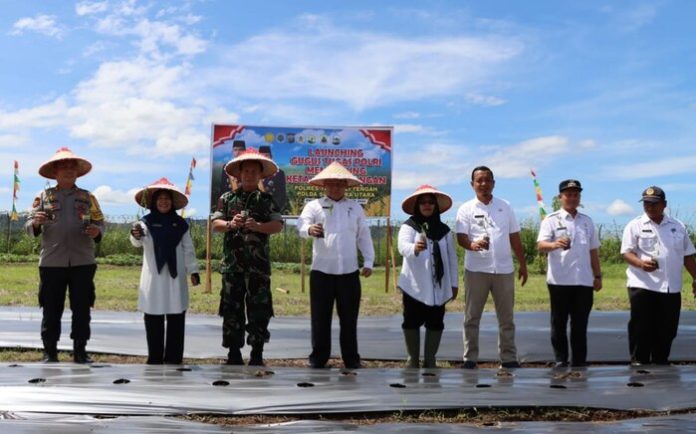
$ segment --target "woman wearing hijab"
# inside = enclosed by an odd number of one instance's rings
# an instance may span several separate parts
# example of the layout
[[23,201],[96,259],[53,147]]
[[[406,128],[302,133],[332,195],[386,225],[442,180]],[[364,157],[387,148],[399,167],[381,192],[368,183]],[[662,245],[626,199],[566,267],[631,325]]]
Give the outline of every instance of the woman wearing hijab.
[[452,199],[446,194],[429,185],[422,185],[402,202],[402,210],[411,216],[400,228],[398,239],[398,249],[403,258],[403,262],[398,283],[403,295],[403,320],[402,327],[408,354],[407,368],[419,368],[420,334],[420,327],[425,324],[424,360],[423,368],[436,368],[436,356],[444,327],[445,304],[456,297],[458,292],[458,263],[453,235],[449,227],[441,221],[441,214],[447,211],[452,205]]
[[188,200],[167,178],[162,178],[151,185],[138,191],[135,196],[136,202],[151,211],[132,227],[130,241],[136,247],[143,247],[143,261],[139,289],[139,308],[144,314],[144,318],[148,350],[147,364],[181,364],[183,360],[185,316],[189,301],[186,275],[191,274],[191,284],[195,286],[200,282],[197,263],[188,223],[175,212],[186,206]]

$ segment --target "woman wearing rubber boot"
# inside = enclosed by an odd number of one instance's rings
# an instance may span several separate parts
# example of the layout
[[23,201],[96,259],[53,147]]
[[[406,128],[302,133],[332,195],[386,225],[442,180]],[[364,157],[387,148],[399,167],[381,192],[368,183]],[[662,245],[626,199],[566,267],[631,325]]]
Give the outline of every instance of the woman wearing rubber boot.
[[403,314],[404,320],[402,324],[408,356],[407,368],[420,368],[419,358],[420,350],[420,327],[425,325],[425,335],[423,368],[436,368],[436,356],[444,327],[445,304],[456,297],[458,292],[458,278],[457,259],[453,234],[449,227],[441,221],[440,215],[452,207],[452,199],[446,194],[429,185],[422,185],[402,202],[402,210],[411,216],[400,228],[398,239],[398,249],[403,258],[403,262],[398,284],[403,296]]

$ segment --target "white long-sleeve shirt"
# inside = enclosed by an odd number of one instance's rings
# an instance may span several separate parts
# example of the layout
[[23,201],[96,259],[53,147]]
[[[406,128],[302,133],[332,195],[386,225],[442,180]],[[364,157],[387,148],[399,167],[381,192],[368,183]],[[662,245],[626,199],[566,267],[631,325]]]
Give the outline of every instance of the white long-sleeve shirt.
[[312,200],[306,204],[297,222],[298,234],[303,238],[309,238],[308,229],[312,224],[323,223],[324,233],[324,238],[314,238],[313,247],[312,269],[323,273],[339,275],[352,273],[359,269],[357,250],[359,249],[363,257],[365,268],[373,268],[375,254],[370,232],[362,206],[354,200],[345,198],[337,202],[325,196],[319,199]]
[[427,238],[427,249],[415,254],[415,243],[419,235],[418,231],[405,224],[400,227],[398,238],[398,249],[403,258],[402,267],[398,283],[399,288],[415,299],[429,306],[441,306],[453,297],[452,288],[458,288],[458,264],[454,239],[452,230],[438,241],[442,258],[444,274],[439,285],[434,275],[433,241]]
[[145,234],[141,239],[137,241],[131,234],[130,241],[136,247],[143,247],[143,261],[140,279],[138,309],[145,313],[154,315],[177,314],[187,310],[189,301],[187,275],[198,272],[199,270],[189,229],[184,233],[180,242],[176,247],[177,277],[172,279],[167,263],[158,274],[154,250],[153,238],[148,232],[147,227],[143,221],[141,225]]

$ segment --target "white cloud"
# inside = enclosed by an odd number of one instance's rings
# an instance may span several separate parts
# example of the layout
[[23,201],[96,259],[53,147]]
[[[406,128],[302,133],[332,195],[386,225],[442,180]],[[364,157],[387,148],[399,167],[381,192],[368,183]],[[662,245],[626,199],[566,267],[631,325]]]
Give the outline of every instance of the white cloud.
[[9,134],[4,135],[0,135],[0,148],[17,148],[22,146],[28,142],[27,137],[19,135]]
[[525,177],[529,176],[530,168],[535,167],[544,166],[550,163],[554,157],[561,155],[568,152],[572,149],[570,141],[568,138],[561,136],[547,136],[530,139],[498,150],[488,157],[485,157],[486,153],[480,158],[483,164],[489,166],[494,172],[497,178],[512,178]]
[[128,191],[114,190],[111,186],[105,185],[101,185],[94,189],[92,192],[97,199],[101,204],[118,205],[128,205],[132,204],[135,205],[134,198],[135,194],[140,188],[134,188]]
[[84,1],[76,4],[75,7],[76,14],[79,16],[91,15],[99,13],[106,11],[108,7],[108,3],[106,1],[102,2],[94,2]]
[[483,164],[491,167],[497,178],[527,178],[531,168],[544,166],[551,164],[553,157],[562,155],[572,150],[571,140],[562,136],[545,136],[527,140],[506,147],[494,146],[478,149],[470,145],[458,144],[458,145],[435,143],[403,150],[395,154],[394,166],[395,170],[393,182],[394,188],[415,188],[425,180],[438,185],[449,185],[461,183],[469,183],[471,170],[474,166]]
[[399,119],[416,119],[420,117],[420,115],[418,112],[408,111],[410,112],[406,112],[394,114],[394,118]]
[[86,57],[90,57],[95,54],[99,52],[104,51],[106,47],[105,43],[102,41],[98,41],[86,47],[83,51],[83,56]]
[[65,123],[65,115],[68,105],[64,97],[60,97],[49,103],[25,109],[21,109],[14,112],[4,112],[0,111],[0,129],[44,128],[57,126]]
[[[206,79],[226,77],[225,87],[244,97],[278,99],[312,98],[342,102],[357,110],[386,105],[398,101],[417,100],[456,93],[478,95],[480,88],[493,81],[504,65],[516,58],[525,48],[519,39],[491,36],[451,36],[435,38],[409,38],[345,29],[326,18],[314,16],[306,16],[291,28],[261,34],[224,49],[226,65],[208,71]],[[495,105],[501,101],[479,96],[482,102]],[[303,28],[303,32],[296,32],[297,27]]]
[[632,6],[632,5],[622,9],[616,14],[615,18],[620,29],[627,32],[635,31],[651,23],[656,16],[659,5],[652,3],[645,3]]
[[607,207],[606,211],[609,215],[614,216],[621,216],[632,215],[636,213],[633,207],[624,201],[620,199],[616,199]]
[[426,132],[427,128],[422,125],[416,124],[394,124],[395,133],[399,134],[414,133],[422,133]]
[[52,15],[38,15],[35,17],[27,17],[17,20],[12,27],[11,35],[22,35],[26,31],[32,31],[51,37],[60,39],[63,35],[63,31],[60,26],[56,23],[56,17]]
[[650,159],[649,161],[635,162],[628,164],[611,166],[604,169],[605,175],[623,179],[640,179],[662,177],[660,176],[676,175],[686,173],[693,173],[694,167],[696,167],[696,155],[683,155],[683,156],[660,159]]
[[475,105],[486,106],[491,106],[491,107],[503,105],[507,102],[506,100],[498,97],[487,95],[483,95],[475,93],[468,93],[466,96],[466,100],[471,103]]
[[596,147],[597,145],[596,141],[592,139],[588,139],[584,140],[581,140],[578,144],[580,148],[587,149],[591,149]]

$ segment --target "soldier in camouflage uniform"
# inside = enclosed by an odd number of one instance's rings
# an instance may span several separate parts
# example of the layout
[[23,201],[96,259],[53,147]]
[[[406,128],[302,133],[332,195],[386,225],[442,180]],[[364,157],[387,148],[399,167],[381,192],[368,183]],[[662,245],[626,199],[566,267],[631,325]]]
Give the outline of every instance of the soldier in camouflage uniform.
[[42,238],[39,266],[40,283],[39,292],[39,304],[42,308],[41,336],[44,348],[44,362],[58,362],[57,347],[61,332],[61,318],[63,313],[66,293],[68,289],[72,318],[73,360],[77,363],[92,363],[86,351],[86,343],[90,336],[90,310],[95,300],[95,289],[93,280],[96,270],[95,243],[100,241],[104,227],[104,218],[96,198],[89,192],[74,185],[77,178],[89,172],[92,166],[88,161],[75,155],[68,148],[61,148],[51,159],[40,167],[39,174],[47,178],[57,180],[57,185],[42,191],[33,203],[31,217],[24,226],[29,235]]
[[229,348],[227,364],[240,365],[244,363],[240,351],[244,344],[245,330],[247,334],[247,344],[252,347],[248,365],[263,365],[263,347],[270,337],[268,325],[273,314],[270,278],[269,235],[282,231],[283,223],[280,211],[272,196],[258,189],[258,181],[277,172],[277,167],[273,161],[261,155],[255,149],[250,149],[226,164],[225,170],[229,175],[240,179],[241,186],[236,190],[224,193],[219,199],[216,212],[212,216],[213,231],[225,233],[223,248],[223,259],[221,263],[222,285],[219,315],[223,317],[223,347]]

